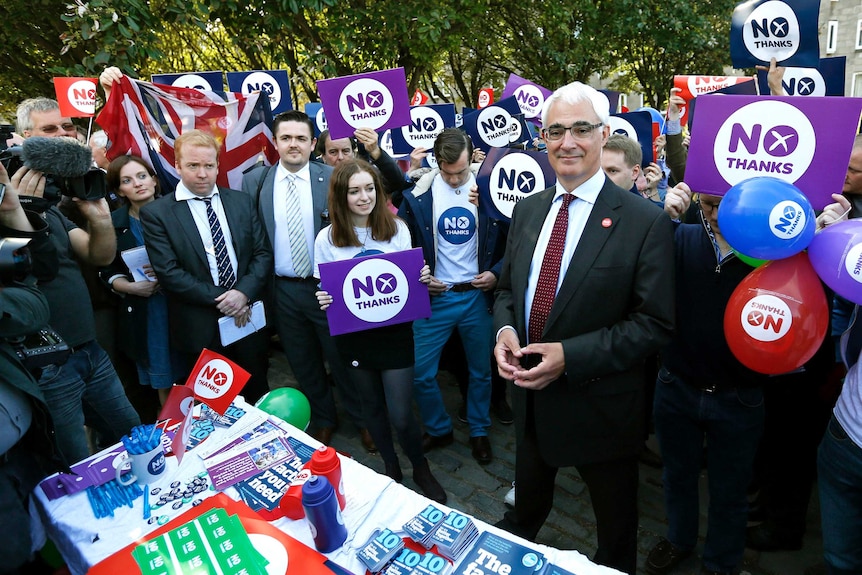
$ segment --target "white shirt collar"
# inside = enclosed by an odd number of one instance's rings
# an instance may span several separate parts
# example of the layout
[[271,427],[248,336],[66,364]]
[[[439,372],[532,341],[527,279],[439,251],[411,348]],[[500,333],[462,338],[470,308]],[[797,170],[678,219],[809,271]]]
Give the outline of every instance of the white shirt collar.
[[275,177],[275,180],[278,182],[283,180],[291,173],[298,179],[308,182],[310,181],[310,172],[309,161],[297,172],[289,172],[279,160]]
[[175,201],[184,201],[201,198],[202,199],[206,197],[212,197],[218,194],[218,186],[214,186],[212,193],[207,196],[198,196],[186,188],[181,180],[176,186],[175,195]]
[[[593,176],[579,186],[575,188],[572,192],[576,197],[594,205],[598,195],[605,183],[606,175],[600,168]],[[554,201],[567,192],[561,184],[557,180]]]

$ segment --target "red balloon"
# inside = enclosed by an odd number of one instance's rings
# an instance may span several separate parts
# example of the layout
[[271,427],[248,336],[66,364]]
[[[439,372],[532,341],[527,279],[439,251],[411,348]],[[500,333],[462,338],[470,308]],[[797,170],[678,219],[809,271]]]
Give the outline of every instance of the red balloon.
[[828,327],[828,305],[823,287],[805,251],[787,258],[771,261],[756,269],[743,279],[732,294],[725,311],[724,320],[724,333],[731,351],[742,364],[755,371],[766,374],[782,374],[799,368],[813,356],[823,341]]

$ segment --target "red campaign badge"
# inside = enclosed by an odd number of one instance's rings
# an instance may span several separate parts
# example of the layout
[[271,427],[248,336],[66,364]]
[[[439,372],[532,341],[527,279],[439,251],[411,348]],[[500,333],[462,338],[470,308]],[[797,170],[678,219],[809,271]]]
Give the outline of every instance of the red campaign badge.
[[250,373],[224,356],[204,348],[189,376],[185,385],[194,391],[195,398],[204,403],[222,416],[233,400],[251,377]]
[[611,227],[612,223],[612,222],[611,218],[604,218],[601,223],[602,227],[607,228]]
[[54,77],[54,85],[61,116],[68,117],[91,117],[95,114],[97,78],[65,77]]

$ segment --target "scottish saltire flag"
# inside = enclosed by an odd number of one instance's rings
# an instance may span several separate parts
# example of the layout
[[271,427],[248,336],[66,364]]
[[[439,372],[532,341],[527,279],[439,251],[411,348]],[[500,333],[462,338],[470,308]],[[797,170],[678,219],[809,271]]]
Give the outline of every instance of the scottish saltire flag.
[[108,157],[112,159],[127,153],[135,154],[149,160],[157,173],[163,190],[172,191],[180,179],[175,166],[174,141],[185,131],[198,129],[211,133],[220,145],[218,186],[240,189],[243,173],[254,166],[261,159],[270,165],[279,159],[272,140],[271,125],[272,120],[268,97],[260,91],[247,95],[157,85],[123,76],[119,84],[114,85],[109,99],[96,120],[107,133],[111,142]]

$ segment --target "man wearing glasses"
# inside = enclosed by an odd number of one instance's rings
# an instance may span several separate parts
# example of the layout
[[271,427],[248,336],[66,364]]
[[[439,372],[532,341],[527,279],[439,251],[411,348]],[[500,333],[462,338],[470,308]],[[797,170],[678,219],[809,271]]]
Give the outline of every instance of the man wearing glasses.
[[602,148],[609,136],[609,104],[606,96],[576,81],[559,89],[544,103],[542,136],[558,181],[554,187],[524,199],[515,208],[498,287],[494,317],[497,344],[494,350],[501,376],[513,381],[512,397],[516,423],[516,505],[497,526],[533,541],[552,508],[555,476],[559,467],[575,466],[589,489],[597,523],[598,547],[593,561],[632,574],[636,569],[638,455],[641,448],[644,411],[643,360],[669,340],[674,324],[674,274],[672,222],[653,204],[613,184],[601,169]]

